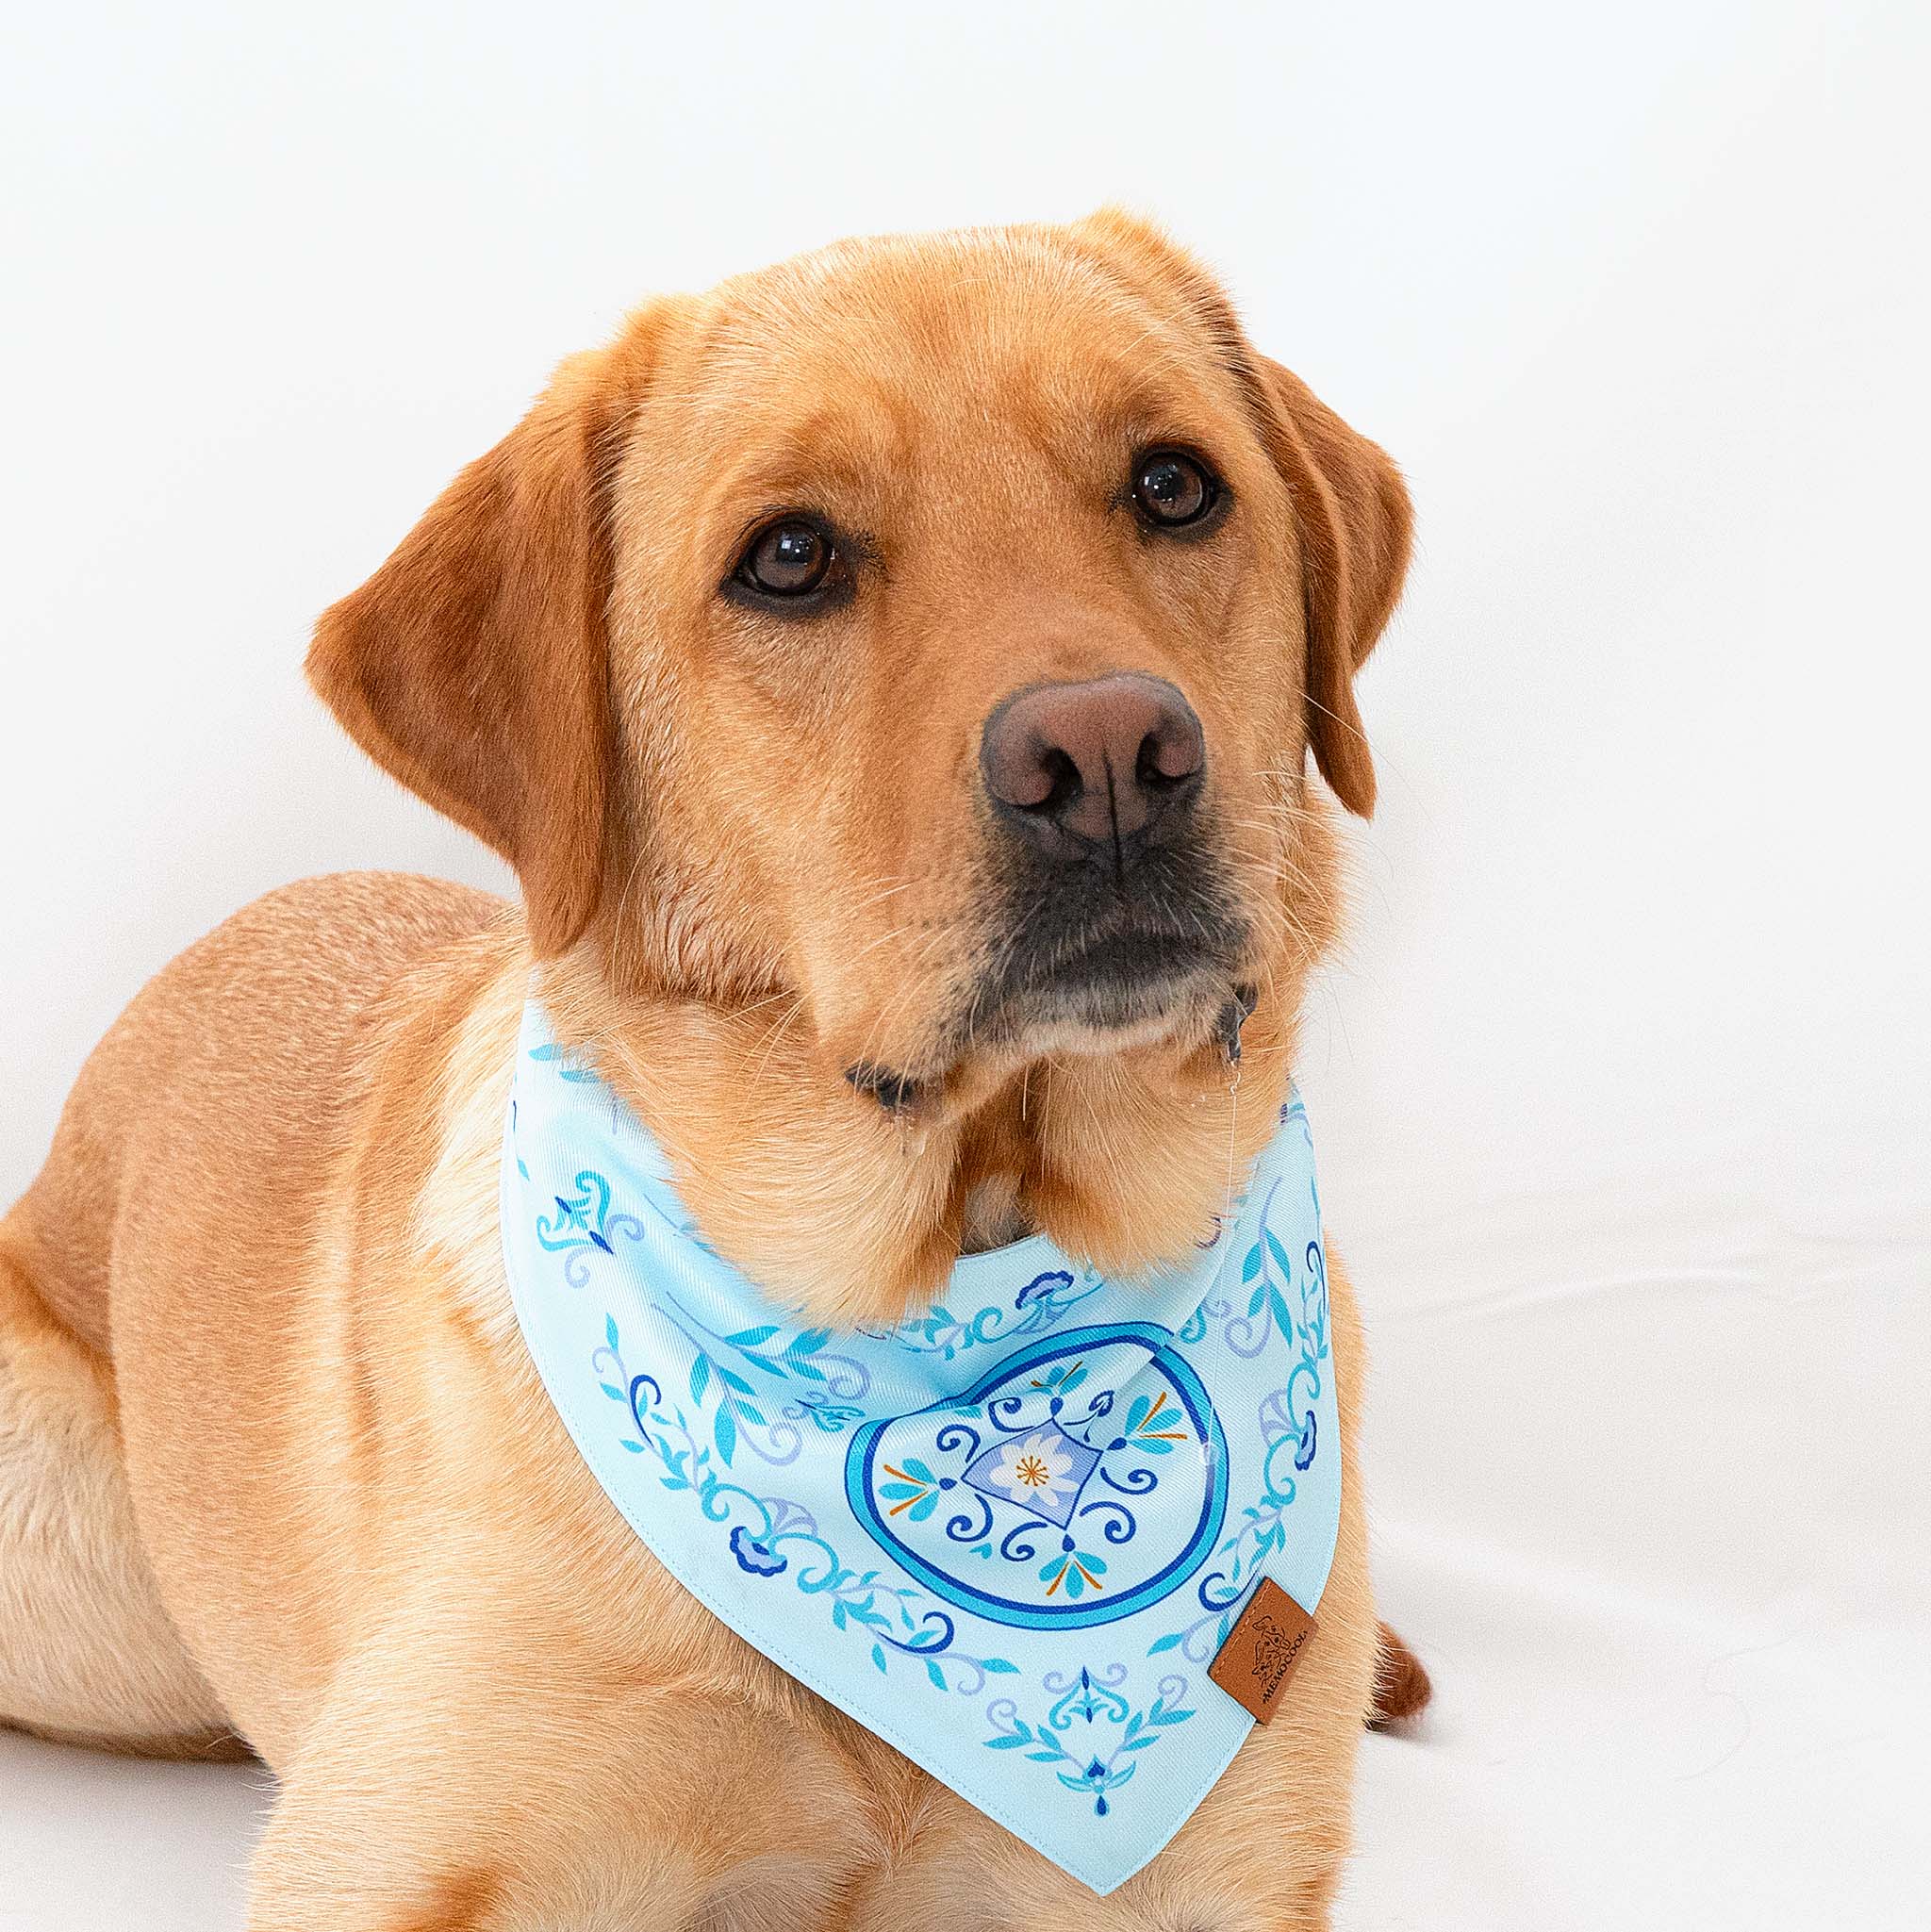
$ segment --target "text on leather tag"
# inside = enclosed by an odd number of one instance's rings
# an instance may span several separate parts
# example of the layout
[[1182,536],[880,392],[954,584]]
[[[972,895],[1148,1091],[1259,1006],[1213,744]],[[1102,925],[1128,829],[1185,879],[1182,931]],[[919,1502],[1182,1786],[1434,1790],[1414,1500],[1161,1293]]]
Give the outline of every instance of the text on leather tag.
[[1269,1578],[1263,1578],[1209,1667],[1209,1676],[1264,1726],[1274,1715],[1309,1638],[1315,1628],[1314,1619],[1288,1593]]

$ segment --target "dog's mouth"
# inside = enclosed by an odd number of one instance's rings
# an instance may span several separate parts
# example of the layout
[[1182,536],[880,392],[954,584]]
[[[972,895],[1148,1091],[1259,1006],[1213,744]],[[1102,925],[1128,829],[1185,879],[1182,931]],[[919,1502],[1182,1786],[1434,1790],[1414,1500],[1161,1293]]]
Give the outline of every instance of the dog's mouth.
[[979,978],[966,1029],[973,1042],[1048,1050],[1108,1050],[1156,1039],[1214,1013],[1249,974],[1242,966],[1250,948],[1247,925],[1231,908],[1219,867],[1197,852],[1163,851],[1149,855],[1130,879],[1026,881],[1008,899],[1002,931]]
[[1226,995],[1232,982],[1238,933],[1203,933],[1132,922],[1091,937],[1054,935],[1016,945],[1009,968],[982,985],[971,1022],[974,1038],[1010,1045],[1040,1039],[1042,1047],[1101,1050],[1157,1038],[1199,1010],[1203,1001]]
[[1230,1061],[1239,1058],[1241,1027],[1256,1003],[1252,931],[1236,908],[1222,867],[1197,850],[1148,853],[1128,877],[1015,877],[995,901],[966,999],[939,1035],[938,1049],[910,1068],[869,1058],[847,1065],[846,1081],[893,1113],[916,1105],[966,1062],[976,1061],[988,1070],[1064,1055],[1103,1055],[1178,1041],[1189,1050],[1215,1040]]
[[[1122,925],[1118,930],[1046,950],[1015,945],[1007,968],[984,981],[954,1040],[952,1058],[982,1050],[1002,1060],[1030,1060],[1065,1054],[1098,1054],[1154,1045],[1181,1034],[1197,1041],[1214,1039],[1231,1061],[1239,1058],[1241,1027],[1255,1004],[1254,989],[1234,962],[1242,950],[1243,928],[1181,932],[1167,928]],[[877,1062],[859,1061],[845,1069],[847,1082],[894,1114],[925,1098],[934,1082]]]

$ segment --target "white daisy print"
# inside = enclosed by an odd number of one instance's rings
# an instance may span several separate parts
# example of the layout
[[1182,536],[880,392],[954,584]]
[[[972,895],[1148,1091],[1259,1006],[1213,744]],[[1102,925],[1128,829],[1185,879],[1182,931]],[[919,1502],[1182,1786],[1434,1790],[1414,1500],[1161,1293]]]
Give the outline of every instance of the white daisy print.
[[1074,1461],[1063,1432],[1053,1428],[1005,1443],[998,1462],[983,1478],[987,1487],[999,1489],[1019,1505],[1057,1517],[1079,1491]]

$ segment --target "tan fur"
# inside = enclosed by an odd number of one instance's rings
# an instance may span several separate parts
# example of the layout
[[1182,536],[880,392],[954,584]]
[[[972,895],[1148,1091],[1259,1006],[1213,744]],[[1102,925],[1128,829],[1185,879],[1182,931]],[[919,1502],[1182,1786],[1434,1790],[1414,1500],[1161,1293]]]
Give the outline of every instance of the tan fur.
[[[520,1348],[496,1248],[497,1161],[517,1018],[534,974],[563,1036],[589,1048],[670,1153],[693,1212],[727,1256],[826,1322],[889,1318],[935,1286],[963,1245],[1034,1226],[1110,1269],[1181,1253],[1239,1182],[1284,1092],[1304,977],[1335,928],[1334,834],[1306,753],[1357,810],[1373,790],[1348,684],[1394,603],[1407,549],[1407,505],[1392,465],[1246,344],[1212,282],[1152,230],[1111,213],[1076,226],[850,244],[643,312],[613,348],[574,359],[521,426],[454,485],[379,573],[321,623],[311,675],[367,750],[518,866],[530,915],[432,881],[362,874],[306,883],[259,900],[175,961],[134,1002],[82,1071],[42,1175],[0,1227],[0,1716],[60,1734],[182,1750],[237,1732],[282,1780],[252,1885],[251,1932],[1080,1925],[1234,1931],[1324,1925],[1347,1837],[1352,1765],[1378,1646],[1355,1451],[1362,1343],[1345,1273],[1331,1270],[1345,1477],[1340,1549],[1293,1695],[1152,1866],[1101,1902],[753,1653],[668,1578],[584,1470]],[[1237,1081],[1214,1038],[1212,1003],[1173,1013],[1137,1037],[975,1038],[959,1016],[988,946],[974,767],[977,724],[1007,689],[1123,667],[1167,677],[1192,699],[1212,746],[1213,827],[1254,934],[1244,970],[1263,989]],[[717,592],[749,520],[800,501],[866,537],[878,561],[848,611],[798,628],[742,611]],[[1190,550],[1140,542],[1106,494],[1138,446],[1159,438],[1207,450],[1235,498],[1224,528]],[[840,1077],[857,1060],[916,1073],[921,1098],[894,1118]]]

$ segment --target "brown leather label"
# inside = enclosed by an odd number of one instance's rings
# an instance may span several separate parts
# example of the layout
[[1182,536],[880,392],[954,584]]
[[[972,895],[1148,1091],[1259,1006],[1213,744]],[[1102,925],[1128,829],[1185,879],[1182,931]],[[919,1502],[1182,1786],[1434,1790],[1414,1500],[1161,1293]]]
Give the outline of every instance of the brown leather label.
[[1269,1578],[1263,1578],[1208,1669],[1209,1676],[1264,1726],[1274,1715],[1309,1638],[1315,1628],[1314,1619],[1288,1593]]

